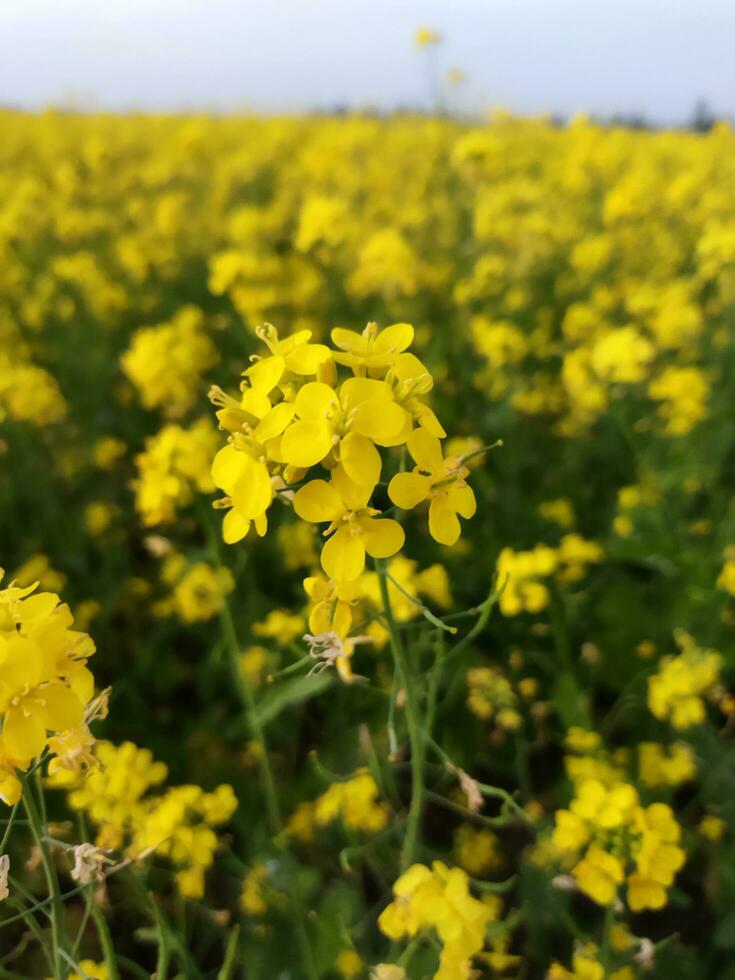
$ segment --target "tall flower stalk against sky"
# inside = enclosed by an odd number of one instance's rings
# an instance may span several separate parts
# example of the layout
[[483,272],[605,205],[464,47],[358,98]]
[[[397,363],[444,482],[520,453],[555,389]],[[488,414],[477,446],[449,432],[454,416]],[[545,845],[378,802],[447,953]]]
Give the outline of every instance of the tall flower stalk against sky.
[[444,41],[443,35],[439,31],[423,25],[417,31],[415,37],[415,44],[423,56],[429,96],[431,106],[434,112],[441,113],[445,110],[442,86],[442,79],[439,64],[439,51]]

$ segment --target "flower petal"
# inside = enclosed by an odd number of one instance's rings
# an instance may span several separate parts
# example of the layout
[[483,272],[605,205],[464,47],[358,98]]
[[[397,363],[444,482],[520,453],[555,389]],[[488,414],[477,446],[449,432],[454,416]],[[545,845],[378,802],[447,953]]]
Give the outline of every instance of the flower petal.
[[339,465],[331,471],[331,480],[332,484],[340,496],[347,510],[357,511],[367,507],[374,488],[375,484],[364,485],[351,479],[343,466]]
[[322,382],[315,381],[305,384],[299,391],[295,400],[296,412],[300,418],[317,420],[324,422],[329,415],[339,410],[339,401],[335,392],[330,386]]
[[407,441],[408,450],[418,466],[427,473],[440,474],[444,471],[444,464],[441,446],[439,439],[424,428],[418,428],[413,431]]
[[293,418],[295,411],[295,407],[292,403],[282,402],[268,411],[261,419],[253,434],[257,442],[263,443],[282,434]]
[[213,461],[211,473],[214,485],[229,494],[246,466],[248,457],[246,453],[237,449],[232,445],[227,445],[218,452]]
[[269,506],[273,498],[273,490],[269,474],[265,464],[242,453],[245,458],[246,464],[232,490],[231,495],[233,506],[244,519],[253,520],[261,516]]
[[259,395],[268,395],[278,383],[282,376],[285,369],[285,363],[282,356],[274,356],[265,358],[255,363],[244,372],[250,383],[252,390]]
[[19,706],[10,707],[4,717],[3,726],[3,736],[4,750],[10,758],[20,761],[28,760],[40,754],[46,745],[46,731],[42,720],[37,712],[25,712],[22,701]]
[[395,554],[403,547],[405,536],[402,526],[392,519],[369,519],[369,529],[365,535],[365,551],[374,558],[388,558]]
[[321,523],[335,520],[343,510],[342,501],[339,494],[332,485],[323,480],[312,480],[296,492],[293,503],[296,514],[304,520],[311,523]]
[[78,696],[68,687],[64,683],[55,682],[37,689],[37,696],[39,700],[39,715],[46,729],[57,732],[66,730],[82,723],[84,710],[83,706]]
[[304,376],[316,374],[320,366],[331,358],[332,353],[327,346],[319,344],[303,344],[295,347],[286,357],[286,366],[293,373]]
[[323,570],[334,580],[340,582],[355,581],[363,571],[365,563],[365,547],[360,535],[353,534],[348,527],[341,527],[326,542],[321,554],[321,562]]
[[233,544],[243,539],[247,534],[250,528],[251,521],[244,518],[238,513],[234,509],[230,509],[225,515],[222,528],[223,540],[228,544]]
[[400,508],[406,510],[412,509],[429,496],[431,484],[430,478],[417,473],[399,473],[394,476],[390,482],[388,489],[388,494],[391,501]]
[[280,451],[283,458],[287,463],[293,466],[307,468],[320,462],[328,455],[332,448],[333,440],[333,430],[324,419],[319,421],[311,420],[297,421],[287,428],[282,437]]
[[405,427],[407,412],[394,401],[382,397],[363,401],[355,408],[351,417],[351,430],[369,438],[380,445],[395,438]]
[[471,518],[476,513],[476,501],[474,493],[470,487],[465,485],[461,487],[448,487],[448,497],[454,510],[461,516],[466,519]]
[[432,499],[429,510],[429,530],[431,535],[437,542],[449,546],[454,545],[460,536],[461,530],[459,521],[446,493],[439,493]]
[[365,486],[375,487],[380,478],[381,466],[381,457],[371,440],[354,432],[350,432],[341,440],[339,452],[340,461],[350,479],[359,484]]
[[376,336],[373,349],[377,353],[399,353],[406,350],[411,344],[414,338],[414,330],[413,326],[407,323],[397,323],[385,328]]

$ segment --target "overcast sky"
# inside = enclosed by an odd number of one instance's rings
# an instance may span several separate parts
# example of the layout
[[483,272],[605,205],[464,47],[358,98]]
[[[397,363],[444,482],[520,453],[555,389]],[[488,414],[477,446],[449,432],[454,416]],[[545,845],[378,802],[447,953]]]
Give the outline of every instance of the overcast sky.
[[0,103],[34,108],[57,103],[114,108],[303,110],[309,108],[426,105],[428,89],[423,55],[412,46],[414,33],[423,23],[442,31],[446,40],[437,54],[442,71],[461,66],[470,78],[457,98],[470,110],[501,104],[516,112],[642,113],[661,122],[678,121],[689,116],[696,99],[705,98],[716,113],[735,116],[735,0],[288,0],[0,0]]

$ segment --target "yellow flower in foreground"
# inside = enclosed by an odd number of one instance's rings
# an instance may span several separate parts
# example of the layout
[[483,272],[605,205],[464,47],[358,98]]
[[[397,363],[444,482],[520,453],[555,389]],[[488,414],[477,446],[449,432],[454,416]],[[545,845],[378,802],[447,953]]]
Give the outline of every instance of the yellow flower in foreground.
[[298,392],[294,404],[297,421],[293,422],[284,433],[281,443],[281,454],[286,463],[299,468],[306,468],[321,462],[332,452],[350,477],[359,484],[374,487],[380,477],[381,459],[375,445],[392,446],[405,430],[408,419],[406,412],[394,401],[390,386],[381,380],[354,377],[347,379],[336,392],[328,385],[318,381],[307,383]]
[[26,768],[28,763],[42,752],[48,743],[48,732],[62,732],[81,724],[85,705],[93,696],[93,678],[86,665],[95,648],[90,636],[72,629],[73,618],[67,605],[60,604],[57,594],[44,592],[35,593],[36,584],[22,589],[12,585],[0,591],[0,718],[2,722],[2,745],[0,753],[0,783],[4,788],[3,796],[10,799],[17,794],[12,768]]
[[362,333],[337,327],[331,331],[331,340],[341,350],[332,354],[336,363],[350,367],[358,374],[367,370],[386,369],[392,365],[399,353],[405,352],[414,340],[414,327],[406,323],[393,324],[380,331],[375,323],[369,323]]
[[451,869],[441,862],[434,861],[431,868],[418,864],[411,866],[393,885],[394,900],[381,914],[378,921],[379,928],[390,939],[412,938],[425,929],[434,929],[443,945],[438,971],[434,976],[443,980],[458,980],[471,977],[470,962],[472,957],[483,949],[485,942],[485,930],[494,913],[491,906],[473,897],[469,890],[469,880],[465,872],[458,868]]
[[464,480],[470,471],[462,462],[461,457],[444,459],[439,439],[422,427],[413,431],[407,440],[407,448],[417,465],[411,473],[399,473],[391,480],[388,490],[390,498],[395,505],[406,510],[414,508],[423,501],[429,499],[429,529],[432,536],[437,542],[447,545],[454,545],[462,532],[457,515],[467,518],[474,516],[476,508],[474,493]]
[[375,558],[387,558],[399,551],[406,537],[401,527],[395,520],[378,518],[380,511],[368,506],[373,486],[364,487],[353,482],[341,467],[333,469],[330,484],[323,480],[313,480],[300,489],[294,497],[294,509],[302,519],[314,523],[331,522],[325,533],[328,537],[321,554],[322,567],[329,577],[337,582],[350,582],[358,578],[364,569],[366,553]]

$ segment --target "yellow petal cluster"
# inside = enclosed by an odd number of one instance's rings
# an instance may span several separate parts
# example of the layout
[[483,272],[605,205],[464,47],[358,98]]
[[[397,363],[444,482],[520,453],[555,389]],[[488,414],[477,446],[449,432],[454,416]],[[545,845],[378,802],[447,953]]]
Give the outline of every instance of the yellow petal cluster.
[[184,897],[201,898],[204,892],[204,874],[212,864],[218,844],[216,829],[229,820],[238,805],[232,788],[225,783],[209,793],[194,785],[165,788],[159,793],[151,792],[163,784],[167,776],[167,766],[154,760],[151,752],[126,741],[118,746],[106,741],[96,743],[95,755],[99,765],[81,773],[56,772],[49,779],[50,785],[67,790],[72,809],[85,813],[97,828],[97,842],[100,847],[122,850],[130,857],[138,857],[153,853],[170,861],[174,868],[178,888]]
[[700,649],[690,636],[679,630],[676,637],[682,651],[675,656],[666,656],[660,661],[657,672],[648,679],[648,706],[655,717],[668,722],[678,730],[685,730],[703,722],[706,716],[705,699],[714,689],[719,679],[723,662],[720,654],[716,651]]
[[22,588],[12,583],[0,591],[0,787],[0,799],[9,804],[16,803],[22,790],[17,772],[27,770],[32,760],[38,757],[49,747],[52,737],[83,726],[86,707],[94,695],[94,681],[86,663],[95,651],[94,643],[86,633],[73,629],[74,620],[68,606],[54,593],[37,591],[38,582]]
[[434,861],[431,868],[420,864],[412,865],[393,885],[394,900],[382,912],[378,921],[379,928],[390,939],[412,938],[424,930],[433,930],[442,944],[438,971],[433,975],[438,980],[468,980],[474,975],[471,963],[473,957],[484,949],[486,927],[493,917],[493,909],[470,894],[468,875],[461,868],[450,868],[442,862]]
[[608,786],[592,778],[580,784],[569,808],[556,811],[552,843],[565,858],[575,860],[571,872],[581,890],[600,905],[612,904],[625,884],[628,907],[634,911],[663,908],[668,900],[667,891],[685,860],[685,853],[680,844],[681,830],[669,805],[655,802],[644,809],[634,786],[621,782]]

